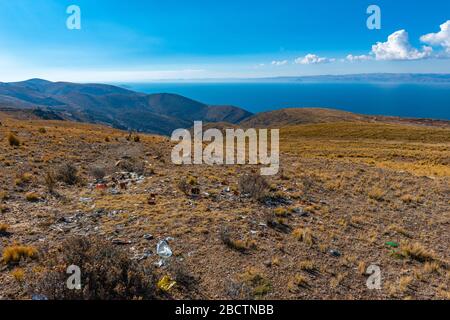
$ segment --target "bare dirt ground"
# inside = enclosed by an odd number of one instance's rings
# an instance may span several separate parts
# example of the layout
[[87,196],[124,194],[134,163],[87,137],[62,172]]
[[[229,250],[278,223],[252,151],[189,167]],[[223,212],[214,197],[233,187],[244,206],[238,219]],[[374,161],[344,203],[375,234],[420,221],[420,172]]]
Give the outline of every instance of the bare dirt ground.
[[[47,255],[57,251],[63,241],[70,237],[98,236],[127,252],[130,258],[152,266],[158,278],[168,275],[174,278],[170,266],[157,267],[156,243],[168,237],[173,254],[168,264],[180,264],[196,279],[190,291],[176,285],[166,293],[168,298],[245,299],[450,299],[449,245],[450,241],[450,130],[446,129],[416,128],[412,126],[369,127],[365,124],[355,134],[353,124],[340,124],[339,130],[325,125],[301,126],[281,131],[281,172],[267,179],[270,201],[259,201],[243,194],[238,181],[258,168],[249,166],[175,166],[170,161],[171,144],[168,138],[142,135],[137,136],[105,127],[53,121],[21,121],[0,117],[0,253],[4,254],[0,267],[0,296],[4,299],[30,299],[29,284],[37,273],[44,273]],[[57,181],[51,193],[46,176],[68,162],[77,168],[80,180],[73,186]],[[37,253],[12,264],[5,261],[6,248],[19,245],[37,249]],[[366,270],[371,264],[381,267],[382,290],[368,290]],[[11,133],[19,140],[19,146],[11,146],[9,140]],[[106,178],[97,181],[98,171],[104,171]]]

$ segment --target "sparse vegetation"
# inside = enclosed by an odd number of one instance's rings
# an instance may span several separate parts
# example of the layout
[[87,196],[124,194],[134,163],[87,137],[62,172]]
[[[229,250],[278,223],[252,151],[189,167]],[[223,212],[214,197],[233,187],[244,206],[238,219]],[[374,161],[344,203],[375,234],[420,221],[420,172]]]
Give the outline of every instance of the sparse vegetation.
[[79,181],[78,170],[73,164],[67,163],[68,164],[64,164],[59,167],[56,176],[57,180],[58,180],[66,184],[71,186],[77,184]]
[[271,284],[266,278],[258,269],[254,268],[248,268],[244,273],[240,275],[241,280],[248,286],[251,288],[254,296],[259,298],[264,296],[270,292],[272,288]]
[[49,193],[53,193],[56,185],[56,179],[55,174],[51,171],[46,171],[44,177],[44,183]]
[[0,235],[7,233],[9,228],[9,225],[2,223],[0,223]]
[[222,242],[223,243],[228,247],[231,249],[244,253],[248,250],[249,250],[249,246],[248,243],[242,240],[236,240],[232,239],[230,232],[226,229],[222,229],[220,233],[220,238]]
[[30,193],[27,193],[25,197],[28,202],[38,202],[40,200],[40,196],[37,194],[33,192],[28,192]]
[[401,246],[401,255],[407,258],[419,261],[420,262],[429,262],[435,260],[435,256],[433,252],[427,249],[422,245],[419,243],[414,243],[406,242],[408,243],[403,243]]
[[[282,173],[265,179],[265,188],[254,197],[240,186],[242,177],[254,175],[254,181],[259,180],[259,166],[177,166],[168,161],[172,145],[166,138],[140,134],[140,143],[135,143],[133,134],[128,142],[124,132],[109,128],[65,121],[21,121],[2,117],[0,132],[5,141],[0,146],[0,220],[6,227],[0,226],[0,258],[7,247],[26,245],[40,250],[30,257],[25,254],[8,263],[0,261],[0,297],[28,299],[34,294],[45,294],[51,299],[146,299],[159,294],[168,299],[273,299],[375,299],[400,298],[425,299],[446,297],[450,275],[446,259],[449,255],[447,232],[450,152],[448,130],[421,126],[420,131],[428,134],[423,143],[414,126],[392,126],[386,134],[378,127],[343,124],[335,125],[322,124],[281,128]],[[75,256],[82,255],[83,268],[88,267],[88,276],[81,283],[99,283],[80,292],[67,292],[63,286],[68,276],[65,272]],[[383,276],[383,291],[366,291],[367,267],[375,262],[390,273]],[[167,237],[175,237],[168,241],[174,253],[165,267],[157,268],[156,242]],[[98,234],[102,239],[91,238],[89,247],[72,241],[78,254],[62,245],[71,235]],[[74,164],[78,182],[69,186],[58,175],[61,164]],[[165,276],[177,283],[167,292],[155,291],[156,283]],[[18,149],[10,147],[6,138],[13,131],[23,141]],[[26,201],[28,192],[41,198],[37,203]],[[400,277],[413,277],[410,284],[400,286]],[[13,277],[14,268],[23,269],[24,276]],[[110,279],[103,270],[111,265],[113,272]],[[97,174],[90,169],[97,166],[106,170]],[[46,127],[46,135],[38,133],[41,127]],[[50,184],[46,180],[46,172],[51,172]],[[397,140],[384,140],[394,134]],[[180,180],[185,187],[177,189]],[[249,183],[251,189],[259,183]]]
[[264,177],[256,173],[254,173],[247,175],[243,175],[239,180],[239,189],[240,193],[244,195],[248,195],[257,200],[262,200],[266,197],[269,190],[270,186]]
[[15,134],[11,133],[9,133],[8,138],[8,142],[10,146],[14,147],[18,147],[22,144],[21,143],[19,139]]
[[37,249],[33,248],[35,247],[20,245],[16,245],[14,246],[6,247],[3,252],[2,255],[2,261],[6,264],[14,264],[19,262],[23,259],[33,259],[37,258],[37,253],[38,255]]
[[[156,288],[156,279],[150,269],[139,265],[136,261],[132,261],[123,250],[99,238],[83,238],[70,238],[63,243],[60,255],[53,257],[47,261],[47,271],[36,279],[32,291],[45,295],[50,299],[68,300],[66,299],[97,300],[150,299],[157,299]],[[82,271],[83,290],[68,290],[66,284],[66,268],[70,265],[79,266]]]
[[102,166],[95,166],[91,168],[91,174],[97,181],[101,181],[106,175],[106,169]]
[[300,229],[295,229],[292,234],[294,238],[298,240],[299,241],[303,242],[308,245],[312,245],[314,242],[312,231],[310,228],[298,228]]

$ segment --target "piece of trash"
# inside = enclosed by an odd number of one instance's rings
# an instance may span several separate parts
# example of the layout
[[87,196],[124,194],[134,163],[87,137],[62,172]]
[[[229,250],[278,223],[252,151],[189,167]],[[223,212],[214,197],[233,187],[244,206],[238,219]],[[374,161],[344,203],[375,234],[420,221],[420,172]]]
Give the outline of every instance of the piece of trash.
[[331,249],[329,252],[332,256],[336,257],[340,257],[341,255],[341,253],[339,251]]
[[34,294],[31,299],[35,301],[47,301],[48,299],[48,297],[44,295],[40,294]]
[[97,184],[96,187],[97,190],[105,190],[107,189],[107,185],[105,184]]
[[399,244],[395,242],[386,242],[386,245],[391,247],[394,248],[398,248],[399,246]]
[[167,292],[175,285],[176,285],[176,281],[172,280],[169,276],[165,276],[157,283],[157,287],[161,290]]
[[168,239],[160,241],[157,245],[157,254],[163,259],[167,259],[171,257],[173,253],[168,243]]
[[145,260],[150,257],[151,257],[152,253],[151,251],[145,251],[143,254],[139,255],[140,254],[136,255],[135,256],[133,259],[139,261]]
[[142,237],[146,240],[150,240],[154,239],[154,236],[151,234],[146,234]]
[[131,241],[123,239],[117,238],[118,239],[113,239],[112,242],[113,244],[120,245],[126,245],[131,244]]
[[83,203],[87,203],[92,202],[92,199],[90,198],[84,197],[80,197],[79,201]]

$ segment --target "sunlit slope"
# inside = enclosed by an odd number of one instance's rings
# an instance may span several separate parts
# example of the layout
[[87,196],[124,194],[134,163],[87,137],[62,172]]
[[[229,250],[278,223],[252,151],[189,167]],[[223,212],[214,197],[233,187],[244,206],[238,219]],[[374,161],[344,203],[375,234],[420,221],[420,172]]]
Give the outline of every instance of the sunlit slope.
[[355,161],[393,169],[409,171],[419,175],[436,176],[450,176],[450,129],[437,128],[420,126],[366,123],[338,123],[314,124],[287,127],[281,130],[281,151],[298,154],[303,157],[317,157],[333,159],[338,159],[342,161]]

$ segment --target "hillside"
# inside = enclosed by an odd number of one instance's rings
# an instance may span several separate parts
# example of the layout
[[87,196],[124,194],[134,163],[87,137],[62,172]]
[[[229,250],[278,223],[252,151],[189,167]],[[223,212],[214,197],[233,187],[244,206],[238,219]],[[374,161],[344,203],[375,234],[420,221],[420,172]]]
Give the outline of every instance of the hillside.
[[446,127],[450,128],[450,121],[443,120],[421,119],[412,119],[396,117],[381,116],[363,115],[339,110],[319,108],[289,108],[255,114],[247,119],[243,120],[240,124],[246,127],[254,127],[259,128],[263,127],[276,128],[281,128],[287,126],[310,124],[346,122],[386,123],[399,124],[422,125],[440,127]]
[[210,106],[175,94],[158,94],[148,95],[109,85],[97,84],[80,84],[61,82],[56,83],[38,79],[33,79],[27,81],[15,83],[0,83],[0,108],[28,110],[39,109],[45,112],[51,112],[64,119],[74,121],[105,124],[116,128],[169,135],[172,131],[178,128],[189,128],[194,120],[202,120],[208,122],[219,122],[224,121],[236,123],[250,116],[249,112],[233,106]]
[[329,109],[313,108],[292,108],[290,109],[283,109],[267,112],[257,114],[241,122],[242,125],[246,127],[280,127],[292,125],[332,122],[351,121],[361,121],[366,119],[362,116],[348,112]]
[[[258,195],[263,197],[251,197],[244,191],[252,185],[244,177],[253,176],[258,166],[180,166],[171,164],[170,155],[173,144],[163,136],[137,135],[107,127],[66,121],[16,120],[0,112],[0,299],[28,299],[37,294],[60,298],[67,293],[65,268],[80,251],[69,243],[91,239],[97,246],[84,245],[82,254],[88,259],[99,251],[114,254],[119,251],[123,264],[109,261],[111,273],[127,263],[146,268],[154,277],[147,277],[152,286],[166,275],[177,282],[167,292],[155,291],[156,297],[164,299],[450,299],[449,268],[450,240],[448,231],[450,130],[410,125],[345,122],[292,126],[281,130],[281,173],[266,179],[267,184]],[[380,265],[383,281],[381,290],[369,290],[366,285],[369,275],[365,273],[370,264]],[[163,267],[158,267],[157,242],[168,238],[173,255]],[[19,262],[10,253],[20,251]],[[88,268],[95,268],[98,262],[94,261]],[[67,170],[67,163],[76,169]]]

